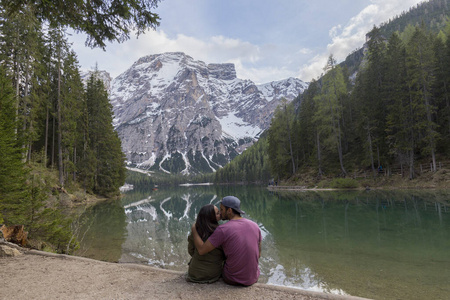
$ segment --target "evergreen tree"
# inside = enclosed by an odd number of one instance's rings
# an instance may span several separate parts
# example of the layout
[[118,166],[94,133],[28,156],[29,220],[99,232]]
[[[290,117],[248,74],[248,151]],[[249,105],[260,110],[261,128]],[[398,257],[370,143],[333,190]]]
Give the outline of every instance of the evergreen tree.
[[[411,112],[409,88],[407,84],[406,54],[404,45],[397,34],[394,33],[389,40],[387,54],[387,69],[385,70],[386,76],[386,100],[388,112],[386,119],[386,131],[387,135],[386,140],[389,147],[389,154],[391,157],[390,163],[405,164],[409,164],[414,157],[415,141],[413,127],[413,120]],[[413,169],[410,168],[410,176],[413,177]]]
[[[313,80],[310,84],[308,88],[304,93],[301,101],[298,115],[299,123],[298,122],[299,130],[299,146],[300,160],[305,164],[312,162],[317,161],[315,154],[316,154],[315,148],[317,147],[316,140],[316,136],[317,128],[315,123],[313,117],[316,112],[316,105],[314,101],[314,97],[320,92],[320,86],[317,81]],[[320,162],[318,162],[319,168],[319,174],[321,174],[320,166]]]
[[0,38],[1,61],[8,73],[9,78],[11,78],[14,86],[16,99],[15,106],[16,108],[18,121],[16,130],[26,152],[25,160],[31,159],[31,151],[32,142],[37,139],[39,133],[36,121],[41,104],[43,100],[40,91],[40,84],[39,80],[41,70],[42,31],[40,23],[36,19],[31,9],[27,6],[24,10],[10,19],[0,17],[2,34]]
[[362,107],[363,111],[362,115],[364,118],[363,128],[365,129],[365,135],[367,138],[367,143],[371,160],[372,171],[375,171],[374,165],[375,155],[377,167],[381,165],[380,153],[384,153],[385,143],[385,123],[387,112],[387,103],[384,101],[387,81],[385,78],[386,60],[385,62],[386,50],[385,37],[381,35],[380,30],[374,27],[370,33],[370,39],[368,42],[368,65],[366,71],[364,84],[365,86],[365,97],[361,99],[364,103]]
[[98,78],[98,74],[94,73],[88,80],[86,92],[86,105],[88,116],[87,132],[88,136],[87,152],[84,160],[92,163],[92,169],[93,173],[86,173],[87,183],[92,183],[91,187],[94,192],[104,195],[117,193],[119,187],[123,185],[125,180],[125,167],[124,162],[125,158],[121,148],[121,143],[119,138],[112,125],[112,108],[108,98],[108,95],[103,82]]
[[240,182],[263,183],[268,182],[270,178],[269,161],[267,150],[267,137],[261,137],[257,142],[222,168],[217,170],[214,175],[214,183],[236,183]]
[[286,178],[294,174],[295,168],[294,169],[295,164],[291,150],[291,137],[287,129],[293,125],[289,123],[294,119],[294,111],[292,103],[285,107],[281,105],[277,107],[274,113],[268,133],[268,151],[271,173],[278,178]]
[[434,64],[435,60],[432,47],[433,43],[423,27],[417,27],[406,48],[407,52],[407,69],[408,81],[410,89],[413,109],[413,114],[416,118],[415,123],[415,128],[418,133],[417,140],[420,144],[420,151],[425,155],[431,155],[431,160],[434,172],[436,170],[436,141],[439,135],[436,130],[437,126],[434,119],[436,111],[436,107],[432,102],[433,88],[435,80],[435,75]]
[[336,66],[336,62],[331,54],[325,68],[326,73],[322,80],[322,86],[320,94],[315,97],[315,100],[317,104],[317,110],[315,116],[315,121],[317,122],[319,135],[325,137],[326,146],[337,151],[339,161],[342,175],[345,176],[347,175],[344,165],[343,158],[343,144],[342,140],[343,136],[342,128],[343,112],[343,106],[342,102],[347,93],[347,89],[342,70],[340,66]]
[[0,65],[0,217],[3,216],[4,222],[12,224],[23,224],[24,212],[23,204],[24,200],[27,196],[26,187],[26,172],[22,158],[23,149],[17,139],[16,126],[16,109],[14,103],[15,98],[11,83],[6,76],[3,67]]
[[[435,59],[435,69],[436,71],[434,91],[436,101],[437,111],[438,112],[436,122],[439,126],[438,130],[444,141],[450,141],[450,71],[448,67],[450,64],[450,40],[444,35],[439,35],[435,40],[433,47],[434,47]],[[442,145],[442,150],[450,151],[450,144],[444,142]]]
[[26,9],[30,9],[40,21],[48,21],[51,27],[67,26],[73,28],[76,32],[85,32],[88,36],[86,43],[91,46],[95,47],[99,46],[105,48],[105,41],[116,41],[121,42],[129,39],[130,31],[135,31],[137,35],[143,33],[149,28],[154,28],[159,25],[159,16],[151,10],[157,7],[159,0],[128,0],[106,1],[90,1],[56,0],[52,1],[24,0],[1,0],[0,5],[9,18],[14,16]]
[[63,61],[62,80],[62,88],[61,119],[61,124],[60,128],[62,137],[62,158],[64,181],[76,181],[76,166],[78,144],[81,138],[78,121],[82,113],[82,105],[84,94],[83,84],[78,69],[76,56],[73,51],[70,51]]

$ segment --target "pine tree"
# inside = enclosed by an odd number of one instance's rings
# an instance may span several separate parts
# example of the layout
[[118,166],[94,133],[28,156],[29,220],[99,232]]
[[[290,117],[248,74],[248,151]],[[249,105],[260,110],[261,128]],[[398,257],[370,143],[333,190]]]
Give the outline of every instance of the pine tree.
[[40,24],[29,7],[27,6],[24,10],[10,19],[0,18],[2,31],[0,47],[2,55],[1,60],[9,74],[15,88],[16,103],[15,104],[18,121],[16,129],[26,151],[25,160],[31,160],[32,144],[38,137],[39,133],[37,121],[37,117],[43,100],[40,91],[40,75],[42,71],[41,65],[42,35],[42,29]]
[[407,46],[407,60],[408,80],[411,92],[412,104],[414,107],[414,113],[416,117],[415,127],[420,134],[417,138],[420,145],[421,152],[426,155],[431,155],[431,160],[434,172],[436,169],[436,141],[439,135],[436,130],[437,126],[434,120],[436,107],[432,102],[433,88],[435,80],[434,63],[435,59],[432,47],[433,43],[429,36],[422,27],[417,27]]
[[294,170],[295,162],[293,162],[293,158],[291,150],[291,138],[287,128],[293,127],[290,123],[294,118],[294,111],[291,103],[285,109],[284,105],[277,107],[274,113],[269,130],[268,137],[268,151],[271,173],[278,178],[286,178],[292,175]]
[[[299,112],[298,116],[299,122],[299,140],[300,154],[301,160],[304,164],[308,164],[311,161],[317,161],[314,157],[318,150],[315,142],[317,129],[313,119],[313,117],[316,112],[316,106],[314,101],[314,97],[320,92],[320,86],[317,81],[313,80],[310,84],[308,88],[304,93],[301,100]],[[320,162],[318,162],[319,174],[321,174]],[[317,149],[315,152],[315,148]]]
[[82,138],[78,125],[78,121],[82,113],[82,101],[84,94],[83,84],[78,69],[76,55],[73,51],[70,51],[63,61],[62,93],[61,97],[63,100],[61,106],[61,115],[62,155],[64,181],[76,181],[76,167],[77,151],[79,142]]
[[116,131],[115,132],[112,123],[112,108],[108,98],[108,95],[103,82],[98,78],[98,74],[94,73],[88,80],[86,92],[86,101],[88,117],[88,151],[86,159],[93,163],[93,173],[90,174],[91,178],[87,177],[88,181],[93,184],[92,189],[94,192],[105,195],[117,193],[119,187],[124,184],[125,178],[125,167],[124,162],[125,158],[121,148],[121,143]]
[[23,160],[23,149],[17,139],[16,126],[16,109],[14,104],[15,96],[12,88],[11,83],[8,79],[2,66],[0,66],[0,160],[0,215],[2,215],[5,222],[9,224],[22,224],[24,218],[23,203],[27,196],[26,187],[26,172]]
[[[448,67],[450,64],[450,40],[444,35],[438,35],[433,46],[435,55],[435,68],[436,72],[435,81],[434,92],[436,100],[437,111],[438,113],[436,122],[439,126],[439,131],[444,141],[450,141],[450,71]],[[450,144],[443,143],[443,150],[450,149]]]
[[135,31],[137,35],[143,33],[149,28],[154,28],[159,25],[159,16],[150,10],[156,8],[159,0],[128,0],[106,1],[70,1],[64,0],[42,1],[33,0],[27,1],[22,1],[1,0],[0,5],[8,17],[13,16],[28,8],[33,12],[36,18],[43,22],[47,22],[53,27],[67,26],[72,28],[78,32],[83,32],[87,34],[88,38],[86,42],[89,45],[95,47],[99,46],[105,48],[105,41],[116,41],[121,42],[129,39],[130,31]]
[[[389,151],[392,158],[392,163],[395,161],[402,165],[406,163],[412,166],[410,162],[414,160],[415,140],[413,126],[413,117],[411,113],[410,97],[409,88],[407,84],[406,54],[405,47],[397,34],[394,33],[389,40],[387,53],[386,86],[386,97],[388,112],[386,119],[386,129],[387,135],[386,139],[389,146]],[[410,178],[414,177],[414,169],[410,166]]]
[[342,70],[340,66],[336,66],[336,62],[331,54],[324,70],[327,72],[324,77],[320,94],[314,98],[317,104],[317,111],[315,115],[315,121],[319,124],[318,131],[320,136],[325,136],[327,146],[331,149],[337,150],[341,171],[343,176],[347,175],[344,165],[343,158],[343,144],[342,140],[343,134],[341,126],[343,118],[342,114],[343,110],[342,100],[347,95],[347,89]]
[[365,76],[365,81],[363,81],[365,92],[365,96],[361,99],[364,103],[362,107],[364,120],[362,128],[364,128],[373,172],[375,171],[374,164],[374,152],[377,163],[377,167],[381,165],[380,153],[384,153],[385,130],[385,121],[387,113],[385,100],[385,95],[387,81],[385,78],[386,60],[385,62],[386,47],[385,38],[377,27],[374,27],[370,33],[370,39],[368,42],[368,63]]

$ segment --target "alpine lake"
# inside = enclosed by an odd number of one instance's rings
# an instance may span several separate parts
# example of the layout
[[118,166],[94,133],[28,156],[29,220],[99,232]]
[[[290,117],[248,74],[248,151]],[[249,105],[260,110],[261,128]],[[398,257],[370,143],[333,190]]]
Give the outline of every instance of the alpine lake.
[[202,206],[210,203],[218,205],[222,196],[233,195],[241,199],[241,207],[246,213],[245,217],[254,221],[259,225],[263,237],[261,258],[259,263],[261,274],[258,282],[309,290],[379,299],[450,299],[450,190],[342,191],[317,191],[271,192],[266,187],[250,186],[211,186],[186,186],[126,191],[120,200],[104,202],[86,210],[80,219],[80,234],[81,246],[76,255],[112,262],[145,264],[166,269],[187,271],[190,256],[187,251],[187,237],[198,212]]

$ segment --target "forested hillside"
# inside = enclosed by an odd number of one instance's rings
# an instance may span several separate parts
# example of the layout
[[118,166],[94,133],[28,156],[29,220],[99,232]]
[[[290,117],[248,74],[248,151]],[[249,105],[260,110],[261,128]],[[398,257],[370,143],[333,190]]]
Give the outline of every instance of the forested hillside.
[[[62,194],[71,199],[71,193],[77,194],[84,200],[88,194],[106,197],[118,195],[120,186],[124,184],[126,170],[120,140],[112,125],[112,109],[103,83],[94,72],[86,82],[82,82],[76,55],[67,41],[64,27],[68,26],[87,33],[92,45],[104,46],[104,40],[127,39],[130,27],[136,21],[132,19],[143,12],[147,16],[139,21],[140,31],[152,24],[157,24],[157,16],[146,11],[154,6],[146,6],[136,12],[123,15],[117,12],[114,16],[117,23],[108,23],[106,11],[123,7],[125,12],[130,4],[127,0],[111,7],[101,2],[89,7],[89,12],[83,11],[83,6],[73,12],[66,5],[62,6],[55,2],[27,1],[0,1],[0,224],[12,225],[19,224],[24,225],[30,239],[39,239],[46,242],[52,249],[62,252],[70,252],[76,243],[70,220],[61,213]],[[84,14],[99,15],[96,25],[79,17]],[[139,1],[133,4],[136,9],[141,5]]]
[[[408,12],[404,12],[398,16],[385,22],[379,26],[380,32],[385,38],[390,37],[394,32],[413,31],[414,27],[423,24],[433,33],[437,34],[445,27],[448,20],[448,16],[450,15],[450,0],[433,0],[431,1],[424,2],[410,8]],[[339,64],[342,67],[348,69],[349,74],[354,74],[358,69],[364,57],[364,52],[365,48],[361,47],[347,56],[345,60]]]
[[[405,178],[413,179],[422,172],[421,165],[434,172],[438,171],[440,162],[450,160],[450,25],[441,21],[446,18],[434,6],[447,6],[447,1],[432,1],[418,6],[387,24],[403,24],[407,19],[414,23],[405,25],[403,31],[385,35],[386,27],[375,28],[369,33],[363,61],[357,68],[357,76],[353,81],[349,79],[349,71],[345,64],[338,65],[331,54],[325,67],[326,73],[321,79],[311,82],[307,91],[291,103],[278,107],[268,132],[267,147],[259,149],[267,155],[272,177],[276,179],[302,178],[305,174],[313,175],[320,180],[323,176],[334,177],[352,177],[361,173],[369,173],[374,176],[380,172],[389,175],[394,171],[402,173]],[[215,178],[229,178],[228,171],[238,169],[245,164],[238,162],[234,165],[219,171]],[[422,18],[423,22],[416,24],[421,12],[428,12],[426,16],[431,16],[430,10],[436,12],[433,18]],[[248,169],[239,172],[246,175],[243,180],[249,180],[248,174],[253,173]],[[268,164],[264,161],[254,169]],[[435,30],[438,18],[440,30]],[[253,149],[248,149],[249,153],[258,153]],[[260,177],[261,182],[267,179]]]
[[386,37],[390,37],[395,32],[403,32],[409,26],[418,26],[422,24],[426,25],[430,31],[436,34],[443,28],[445,27],[447,22],[450,11],[450,0],[432,0],[430,1],[425,1],[410,8],[408,12],[404,12],[400,15],[380,25],[380,33]]

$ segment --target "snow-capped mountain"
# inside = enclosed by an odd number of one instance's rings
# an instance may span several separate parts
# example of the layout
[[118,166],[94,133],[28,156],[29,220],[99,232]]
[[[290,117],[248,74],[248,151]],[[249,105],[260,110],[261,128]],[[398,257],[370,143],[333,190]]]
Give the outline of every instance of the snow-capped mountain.
[[182,53],[178,52],[145,56],[141,58],[126,71],[112,81],[111,90],[111,101],[115,117],[114,122],[129,164],[141,168],[150,168],[172,173],[195,173],[215,171],[256,141],[258,137],[269,125],[274,110],[283,97],[290,101],[306,89],[308,84],[298,79],[291,78],[258,86],[249,80],[237,79],[234,64],[206,64]]

